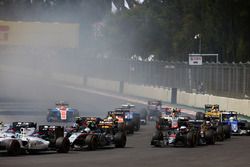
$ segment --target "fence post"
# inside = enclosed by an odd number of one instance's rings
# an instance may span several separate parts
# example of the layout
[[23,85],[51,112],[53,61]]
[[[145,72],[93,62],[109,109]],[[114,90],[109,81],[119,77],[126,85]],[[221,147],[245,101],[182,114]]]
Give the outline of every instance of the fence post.
[[245,64],[242,64],[243,70],[243,80],[242,85],[243,83],[242,88],[242,94],[244,98],[245,96],[246,94],[247,96],[246,89],[246,83],[247,81],[246,76],[247,78],[246,73],[246,68]]
[[177,98],[177,88],[172,88],[171,93],[171,104],[176,104]]

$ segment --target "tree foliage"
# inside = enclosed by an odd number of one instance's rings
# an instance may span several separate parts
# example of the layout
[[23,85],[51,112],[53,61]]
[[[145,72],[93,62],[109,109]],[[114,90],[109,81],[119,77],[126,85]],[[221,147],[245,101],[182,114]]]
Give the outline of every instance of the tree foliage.
[[[221,62],[243,62],[250,61],[249,53],[250,49],[249,23],[250,17],[250,1],[242,0],[145,0],[143,4],[138,4],[130,9],[123,10],[106,18],[105,23],[104,38],[106,51],[113,56],[128,57],[135,55],[146,57],[153,54],[160,60],[186,61],[189,53],[198,53],[199,47],[199,40],[201,40],[201,53],[218,53]],[[197,40],[193,38],[196,34],[200,34],[200,39]]]

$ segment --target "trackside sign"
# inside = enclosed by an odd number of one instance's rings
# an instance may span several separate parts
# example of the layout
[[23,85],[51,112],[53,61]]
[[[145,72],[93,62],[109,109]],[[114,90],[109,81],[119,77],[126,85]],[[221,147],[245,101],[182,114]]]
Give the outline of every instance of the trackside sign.
[[0,45],[22,46],[33,47],[39,47],[62,48],[78,48],[79,44],[79,31],[80,25],[71,23],[56,23],[34,22],[26,22],[4,21],[0,20]]
[[202,65],[202,56],[193,56],[189,55],[189,65]]

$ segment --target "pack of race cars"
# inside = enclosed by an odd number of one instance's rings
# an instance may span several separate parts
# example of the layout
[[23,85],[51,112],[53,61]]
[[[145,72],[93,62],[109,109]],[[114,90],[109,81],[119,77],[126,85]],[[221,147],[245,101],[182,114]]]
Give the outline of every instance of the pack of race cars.
[[[108,112],[106,118],[92,117],[73,117],[74,114],[66,114],[66,116],[61,116],[62,112],[60,110],[63,106],[65,111],[73,112],[67,103],[62,102],[56,104],[58,111],[52,114],[48,113],[47,120],[49,123],[54,122],[74,122],[74,125],[69,127],[49,125],[41,125],[37,126],[37,124],[33,122],[14,122],[11,124],[0,124],[0,151],[6,151],[10,155],[18,155],[24,153],[35,153],[41,151],[48,151],[53,150],[59,153],[66,153],[70,150],[80,150],[84,149],[93,150],[108,146],[113,146],[116,148],[123,148],[126,146],[127,134],[131,133],[132,134],[140,129],[140,114],[135,109],[135,105],[127,104]],[[53,112],[55,111],[49,110],[49,112]]]
[[108,112],[106,118],[92,117],[79,117],[79,112],[75,109],[71,108],[68,104],[64,102],[56,103],[56,109],[50,109],[47,115],[47,120],[49,123],[58,122],[74,122],[73,126],[68,127],[51,125],[38,125],[33,122],[14,122],[10,124],[0,123],[0,151],[6,151],[9,155],[30,154],[36,153],[42,151],[55,151],[59,153],[66,153],[70,150],[95,150],[99,148],[112,146],[116,148],[125,148],[127,140],[127,134],[132,134],[140,129],[140,125],[145,125],[150,121],[156,121],[155,132],[150,142],[151,145],[156,147],[177,146],[182,146],[193,147],[199,145],[205,145],[214,144],[218,141],[222,141],[234,135],[250,135],[250,123],[243,120],[239,120],[237,112],[231,111],[219,111],[219,105],[205,105],[205,112],[197,112],[195,118],[182,114],[181,109],[173,108],[162,105],[162,101],[149,101],[147,109],[143,109],[141,112],[137,112],[134,105],[130,104],[126,104],[113,110]]
[[[216,141],[223,141],[228,138],[231,138],[231,135],[250,135],[250,123],[245,120],[239,120],[237,112],[233,111],[219,111],[219,105],[216,104],[214,105],[209,104],[205,105],[205,112],[197,112],[194,119],[189,118],[191,117],[183,116],[180,109],[173,108],[171,109],[164,107],[159,106],[156,102],[157,105],[153,111],[149,112],[150,113],[154,112],[154,115],[158,115],[158,118],[156,118],[156,131],[151,140],[151,145],[158,147],[169,146],[184,146],[193,147],[199,145],[204,145],[215,144]],[[153,103],[148,103],[151,105]],[[150,117],[153,115],[149,115]]]

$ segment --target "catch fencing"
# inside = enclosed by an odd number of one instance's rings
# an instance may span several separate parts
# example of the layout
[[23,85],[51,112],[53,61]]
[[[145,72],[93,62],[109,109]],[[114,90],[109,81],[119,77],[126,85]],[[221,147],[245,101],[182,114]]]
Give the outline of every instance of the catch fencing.
[[205,63],[202,65],[191,66],[184,62],[171,62],[157,61],[151,62],[130,60],[112,59],[91,59],[89,58],[84,60],[80,70],[83,75],[102,78],[105,79],[117,80],[131,83],[147,85],[152,85],[158,87],[164,87],[177,88],[188,92],[199,93],[205,93],[219,96],[239,98],[250,98],[250,64],[246,63],[247,64]]
[[[19,56],[19,60],[18,62],[14,56],[11,60],[11,55],[2,58],[0,63],[10,63],[16,66],[22,66],[34,68],[36,70],[41,70],[48,74],[56,72],[86,77],[92,77],[111,80],[128,82],[129,83],[159,87],[176,88],[187,92],[200,93],[205,93],[217,96],[240,98],[241,99],[245,98],[250,100],[250,63],[241,64],[213,63],[203,63],[203,65],[195,65],[191,66],[184,62],[145,61],[141,61],[120,59],[100,58],[95,58],[85,57],[79,54],[68,56],[70,55],[47,56],[46,59],[41,55],[36,56],[32,55],[26,55],[23,57]],[[3,61],[5,60],[10,60],[7,62]]]

